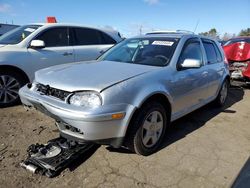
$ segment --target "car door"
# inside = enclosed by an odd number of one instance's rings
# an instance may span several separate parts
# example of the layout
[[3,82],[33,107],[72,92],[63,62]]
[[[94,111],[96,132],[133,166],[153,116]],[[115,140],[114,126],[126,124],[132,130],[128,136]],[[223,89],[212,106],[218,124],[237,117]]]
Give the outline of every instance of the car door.
[[217,92],[219,89],[222,82],[223,74],[225,70],[224,62],[223,59],[222,55],[219,50],[217,46],[214,41],[207,39],[202,39],[202,43],[204,47],[206,55],[206,64],[208,73],[208,77],[207,81],[208,81],[207,93],[207,98],[212,98],[216,96]]
[[[173,112],[176,116],[180,116],[187,113],[191,111],[202,104],[206,97],[207,78],[207,74],[208,74],[203,62],[204,57],[203,54],[200,40],[197,38],[193,38],[188,40],[187,40],[183,47],[181,54],[177,63],[176,70],[173,75],[172,84],[172,92],[173,92],[172,96],[174,96],[173,101],[174,101]],[[181,64],[183,63],[185,59],[191,59],[200,61],[202,65],[198,68],[181,68]]]
[[73,62],[74,60],[73,47],[69,45],[69,31],[67,27],[54,27],[46,30],[34,38],[33,40],[40,40],[44,41],[46,47],[42,48],[28,48],[28,51],[30,55],[30,59],[31,64],[35,69],[36,70],[55,65]]
[[75,61],[95,60],[96,59],[103,53],[117,42],[103,32],[93,29],[87,28],[75,27],[71,29],[74,36],[74,47]]

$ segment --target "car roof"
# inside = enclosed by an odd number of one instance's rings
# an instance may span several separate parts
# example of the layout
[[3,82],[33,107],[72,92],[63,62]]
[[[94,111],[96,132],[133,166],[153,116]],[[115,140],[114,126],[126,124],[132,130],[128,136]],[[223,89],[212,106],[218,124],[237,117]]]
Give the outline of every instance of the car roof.
[[160,34],[155,33],[151,34],[151,33],[149,34],[136,36],[132,38],[149,38],[156,37],[175,38],[181,38],[185,36],[196,37],[200,37],[202,36],[193,34],[181,33],[158,33]]
[[118,42],[122,40],[120,33],[116,30],[111,28],[96,27],[94,26],[86,25],[71,23],[31,23],[26,25],[39,25],[46,28],[57,26],[74,27],[81,27],[85,28],[96,29],[104,32],[108,34],[114,39]]
[[110,33],[117,33],[119,32],[111,28],[106,28],[98,27],[87,25],[72,23],[32,23],[30,24],[26,24],[29,25],[39,25],[47,27],[60,26],[76,27],[78,27],[91,28],[100,30]]
[[[204,39],[206,39],[210,40],[215,41],[217,42],[218,41],[214,38],[207,36],[195,34],[195,33],[183,30],[177,30],[176,32],[174,31],[169,31],[171,32],[165,31],[157,31],[149,33],[144,34],[146,35],[141,35],[133,37],[131,38],[150,38],[154,37],[177,38],[179,39],[183,37],[188,37],[193,38],[191,37],[196,37]],[[183,31],[185,32],[182,32]]]

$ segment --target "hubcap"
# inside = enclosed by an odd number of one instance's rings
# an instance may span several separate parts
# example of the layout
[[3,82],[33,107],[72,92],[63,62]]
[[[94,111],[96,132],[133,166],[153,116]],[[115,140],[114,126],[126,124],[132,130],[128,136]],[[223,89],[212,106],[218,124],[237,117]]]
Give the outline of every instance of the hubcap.
[[5,104],[10,103],[14,101],[18,98],[18,92],[20,88],[20,84],[19,83],[15,78],[8,75],[1,75],[0,78],[0,104]]
[[227,96],[227,92],[228,88],[227,89],[227,84],[225,81],[224,83],[221,90],[220,95],[220,102],[223,104],[225,101]]
[[160,138],[162,134],[163,126],[163,118],[162,114],[158,111],[153,111],[147,116],[143,124],[142,129],[142,141],[145,147],[151,147],[155,145],[157,143]]

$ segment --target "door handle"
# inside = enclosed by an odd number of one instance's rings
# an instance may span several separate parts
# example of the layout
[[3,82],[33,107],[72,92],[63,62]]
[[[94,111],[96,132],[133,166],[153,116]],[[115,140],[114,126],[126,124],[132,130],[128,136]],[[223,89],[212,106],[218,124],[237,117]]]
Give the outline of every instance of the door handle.
[[208,71],[206,71],[202,72],[203,77],[204,76],[207,76],[208,75]]
[[72,55],[74,54],[70,52],[66,52],[61,55],[66,56]]

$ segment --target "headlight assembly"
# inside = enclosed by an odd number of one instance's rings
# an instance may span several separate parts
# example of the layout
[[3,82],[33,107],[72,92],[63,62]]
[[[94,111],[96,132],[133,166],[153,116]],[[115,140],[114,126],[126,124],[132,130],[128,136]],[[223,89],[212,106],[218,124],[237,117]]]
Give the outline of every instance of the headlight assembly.
[[69,99],[69,103],[76,106],[79,106],[93,108],[100,106],[102,104],[102,100],[100,94],[96,92],[87,91],[85,92],[78,92],[72,95]]

